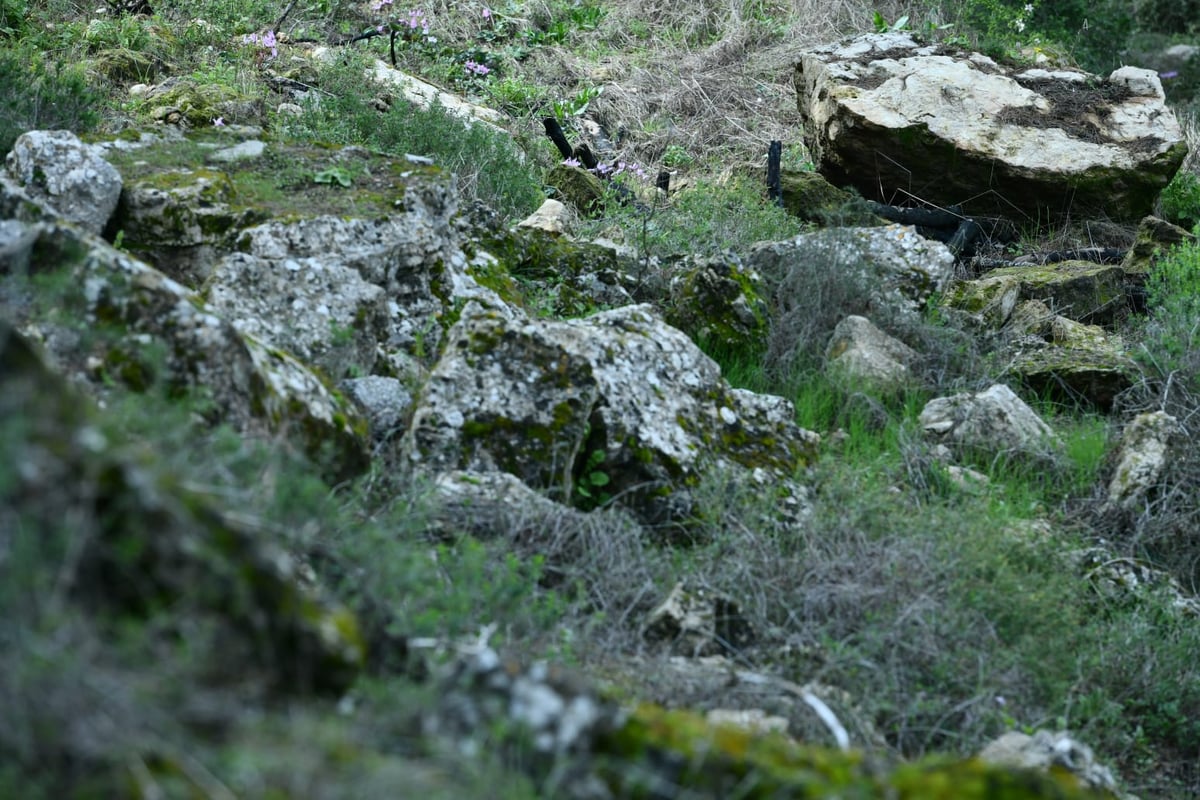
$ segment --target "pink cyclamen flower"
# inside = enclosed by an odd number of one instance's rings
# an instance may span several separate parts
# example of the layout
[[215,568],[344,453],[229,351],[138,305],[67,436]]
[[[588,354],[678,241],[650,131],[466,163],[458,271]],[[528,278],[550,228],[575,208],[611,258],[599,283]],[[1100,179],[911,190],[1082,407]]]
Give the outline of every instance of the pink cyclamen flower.
[[223,117],[217,117],[212,119],[212,124],[216,127],[220,127],[225,125],[225,121],[224,121]]
[[479,75],[486,75],[490,72],[490,68],[483,64],[478,63],[471,60],[469,60],[464,63],[464,69],[469,72]]
[[1159,73],[1160,79],[1172,79],[1179,76],[1178,71],[1168,71]]
[[492,15],[492,12],[490,8],[485,5],[482,10],[482,15],[484,19],[491,19]]
[[581,163],[579,159],[575,158],[567,158],[562,161],[561,164],[570,167],[580,167]]

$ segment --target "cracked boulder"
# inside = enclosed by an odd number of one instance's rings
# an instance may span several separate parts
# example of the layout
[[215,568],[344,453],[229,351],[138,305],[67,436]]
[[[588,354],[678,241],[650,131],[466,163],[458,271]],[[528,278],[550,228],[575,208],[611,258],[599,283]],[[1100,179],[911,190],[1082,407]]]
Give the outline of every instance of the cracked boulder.
[[852,185],[868,198],[899,206],[921,201],[943,207],[958,206],[968,215],[991,215],[1053,224],[1066,217],[1101,216],[1127,222],[1146,216],[1188,152],[1179,123],[1166,102],[1158,76],[1152,71],[1123,66],[1106,77],[1066,68],[1050,69],[1003,65],[986,56],[944,45],[923,43],[908,31],[868,34],[804,52],[795,68],[795,84],[806,143],[821,173],[838,186]]
[[587,508],[613,502],[630,510],[642,523],[659,524],[690,517],[695,511],[688,490],[709,472],[727,472],[778,495],[780,505],[796,504],[801,491],[791,483],[795,470],[815,459],[818,437],[795,426],[792,404],[781,398],[733,389],[721,378],[719,367],[683,333],[665,324],[647,305],[630,306],[568,321],[525,319],[468,303],[456,325],[448,331],[446,345],[420,396],[402,448],[407,460],[420,469],[437,472],[455,469],[510,472],[526,484],[559,500]]

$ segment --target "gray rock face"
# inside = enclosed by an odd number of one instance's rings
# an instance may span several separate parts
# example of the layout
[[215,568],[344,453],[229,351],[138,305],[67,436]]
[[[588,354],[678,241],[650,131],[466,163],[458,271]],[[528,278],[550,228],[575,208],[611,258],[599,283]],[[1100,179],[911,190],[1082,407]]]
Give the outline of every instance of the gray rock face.
[[238,252],[223,259],[216,267],[208,284],[208,303],[215,311],[233,322],[240,331],[282,348],[337,379],[352,371],[366,375],[374,367],[377,348],[389,340],[390,316],[385,290],[362,279],[357,271],[341,265],[336,258],[319,257],[268,259]]
[[921,412],[919,421],[928,436],[955,449],[972,453],[1031,459],[1035,461],[1052,461],[1062,445],[1051,428],[1007,386],[998,383],[979,393],[967,393],[931,400]]
[[908,366],[919,356],[913,349],[878,328],[868,318],[852,315],[843,319],[836,328],[826,351],[827,370],[854,385],[865,385],[887,392],[901,389],[912,377]]
[[1149,212],[1157,195],[1180,166],[1187,150],[1178,121],[1166,102],[1156,73],[1126,66],[1103,78],[1075,70],[1004,67],[984,55],[919,42],[907,31],[865,35],[808,51],[796,66],[795,81],[807,145],[822,173],[837,185],[853,184],[867,197],[898,205],[914,199],[945,206],[961,205],[968,214],[992,213],[1012,218],[1055,221],[1064,215],[1098,214],[1121,220],[1136,220]]
[[[116,341],[106,341],[92,373],[100,378],[110,377],[137,385],[163,369],[172,384],[207,392],[218,417],[238,430],[255,433],[274,433],[285,429],[300,437],[302,445],[315,454],[328,448],[327,464],[333,476],[348,477],[365,467],[367,457],[362,432],[366,425],[352,407],[331,391],[319,377],[293,357],[243,334],[185,287],[143,263],[116,250],[102,240],[66,226],[46,225],[39,228],[39,244],[48,254],[73,254],[71,258],[48,255],[33,270],[68,270],[73,280],[73,294],[67,302],[77,303],[90,322],[120,327]],[[64,364],[77,363],[85,354],[77,352],[57,352],[53,354]],[[77,339],[64,340],[65,346],[78,348],[82,343]]]
[[411,462],[433,472],[461,468],[511,472],[528,485],[568,501],[583,495],[594,501],[612,497],[645,522],[660,523],[690,513],[686,489],[708,470],[725,470],[769,484],[785,495],[794,469],[814,458],[818,437],[795,426],[790,402],[731,389],[720,376],[719,368],[681,332],[666,325],[646,306],[631,306],[565,322],[513,318],[470,302],[453,328],[419,400],[403,449]]
[[399,432],[411,411],[413,398],[399,379],[372,375],[366,377],[346,379],[340,382],[338,387],[367,417],[372,440],[381,441]]
[[874,287],[873,306],[886,308],[898,314],[914,314],[934,292],[941,291],[954,275],[954,256],[944,244],[923,238],[909,226],[889,225],[880,227],[842,228],[827,229],[788,240],[755,245],[745,260],[746,266],[768,278],[782,279],[797,264],[816,265],[817,269],[843,272],[856,271],[859,279]]
[[6,160],[8,175],[34,201],[48,207],[51,212],[76,224],[93,233],[102,232],[116,208],[122,189],[121,175],[102,157],[100,149],[83,143],[71,131],[34,131],[23,134],[16,141]]

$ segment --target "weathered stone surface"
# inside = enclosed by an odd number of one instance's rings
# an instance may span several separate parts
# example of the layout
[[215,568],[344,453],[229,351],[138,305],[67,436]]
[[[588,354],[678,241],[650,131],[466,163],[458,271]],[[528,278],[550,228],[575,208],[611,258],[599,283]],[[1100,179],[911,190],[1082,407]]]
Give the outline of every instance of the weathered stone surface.
[[649,614],[643,627],[643,635],[649,640],[667,642],[672,652],[691,657],[734,652],[752,643],[755,637],[754,630],[732,598],[699,586],[689,586],[682,582],[676,584],[667,597]]
[[342,380],[338,385],[339,390],[365,415],[372,440],[377,443],[397,436],[401,433],[413,406],[413,397],[399,379],[374,375]]
[[991,327],[1003,326],[1021,300],[1042,300],[1059,315],[1086,323],[1107,324],[1128,307],[1125,291],[1125,274],[1121,267],[1084,261],[1066,261],[1050,265],[1005,267],[993,270],[980,279],[954,282],[946,292],[945,303],[947,307],[979,316]]
[[880,227],[829,229],[779,242],[763,243],[753,246],[745,261],[746,266],[765,276],[784,276],[796,262],[814,263],[832,271],[855,271],[878,285],[877,304],[901,314],[914,314],[933,293],[943,290],[954,274],[954,256],[942,243],[926,240],[908,226],[889,225]]
[[572,206],[580,214],[586,217],[600,216],[604,212],[606,191],[604,182],[594,174],[581,167],[559,164],[552,169],[546,179],[547,185],[554,187],[562,201]]
[[1062,444],[1048,425],[1006,385],[997,384],[980,393],[966,393],[931,400],[921,412],[919,421],[928,436],[961,452],[1042,461],[1053,461]]
[[288,351],[307,364],[319,368],[335,380],[351,374],[369,374],[375,365],[377,349],[390,339],[391,317],[384,289],[364,280],[357,271],[341,264],[336,257],[263,258],[247,253],[235,253],[219,261],[205,287],[209,306],[244,333]]
[[664,324],[647,306],[631,306],[565,322],[512,318],[468,302],[427,382],[405,439],[405,453],[413,463],[433,472],[461,468],[511,472],[530,486],[569,501],[583,489],[598,489],[648,522],[659,523],[691,513],[685,489],[710,470],[729,470],[750,479],[773,482],[784,495],[793,470],[815,457],[817,437],[796,427],[788,401],[731,389],[720,377],[719,368],[679,331]]
[[893,204],[915,199],[942,206],[961,205],[967,214],[993,214],[1048,222],[1091,214],[1131,221],[1143,217],[1180,165],[1187,150],[1179,124],[1165,100],[1156,74],[1126,66],[1103,78],[1075,70],[1007,67],[983,55],[920,42],[908,31],[866,35],[808,50],[796,66],[795,82],[808,148],[822,173],[837,185],[852,184],[867,197]]
[[857,386],[865,385],[878,391],[888,392],[900,390],[912,379],[909,365],[919,356],[913,349],[881,330],[865,317],[850,315],[839,322],[826,349],[827,370],[838,378]]
[[[31,267],[37,272],[65,272],[71,280],[67,304],[77,305],[90,326],[116,326],[115,339],[101,342],[103,349],[89,373],[101,382],[114,378],[141,390],[160,369],[171,384],[204,392],[213,403],[215,416],[239,430],[258,433],[288,432],[324,464],[332,477],[348,477],[366,467],[365,424],[351,406],[329,390],[322,380],[293,357],[241,333],[188,290],[147,265],[116,250],[102,240],[62,225],[45,225],[39,229],[39,257]],[[83,361],[83,352],[55,352],[64,365]],[[77,338],[62,338],[64,347],[78,349],[83,343]]]
[[1116,396],[1131,385],[1141,374],[1137,366],[1127,353],[1122,338],[1095,325],[1086,325],[1053,313],[1045,303],[1037,300],[1027,300],[1017,307],[1004,330],[1008,363],[1004,371],[1040,395],[1077,403],[1082,401],[1103,410],[1110,409]]
[[0,319],[0,419],[5,420],[5,462],[14,466],[0,483],[0,553],[33,552],[68,534],[72,541],[60,545],[73,556],[61,564],[60,584],[88,613],[160,614],[163,607],[179,603],[230,626],[242,644],[228,649],[227,671],[243,679],[264,670],[287,691],[316,688],[343,692],[353,680],[364,660],[364,646],[353,615],[304,586],[289,555],[264,541],[261,532],[225,518],[209,499],[186,489],[167,466],[141,450],[132,461],[124,443],[110,441],[97,422],[98,412],[90,402],[45,366],[29,344]]
[[514,301],[538,312],[560,317],[582,316],[595,311],[634,304],[630,292],[637,282],[621,269],[616,253],[610,248],[589,242],[581,242],[536,229],[519,226],[511,231],[483,231],[478,246],[496,258],[501,271],[522,282],[522,289],[512,288],[512,293],[522,296]]
[[1162,411],[1138,414],[1127,424],[1122,434],[1117,467],[1109,481],[1107,506],[1129,511],[1142,504],[1151,490],[1155,487],[1166,465],[1171,441],[1182,434],[1183,430],[1176,418]]
[[32,131],[19,136],[5,159],[8,176],[32,200],[47,207],[50,212],[77,224],[92,233],[102,233],[116,207],[122,188],[122,179],[116,169],[104,159],[97,148],[83,143],[71,131]]
[[1116,782],[1110,770],[1097,762],[1091,748],[1075,739],[1066,731],[1053,732],[1042,730],[1031,736],[1018,731],[1009,731],[991,742],[977,756],[986,763],[1046,771],[1060,769],[1075,775],[1081,787],[1112,791],[1116,789]]

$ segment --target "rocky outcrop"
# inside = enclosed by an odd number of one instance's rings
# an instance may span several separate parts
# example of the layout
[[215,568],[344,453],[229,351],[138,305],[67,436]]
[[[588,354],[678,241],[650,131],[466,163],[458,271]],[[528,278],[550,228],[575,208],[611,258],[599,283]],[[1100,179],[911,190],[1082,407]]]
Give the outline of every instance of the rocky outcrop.
[[461,468],[505,471],[560,500],[591,503],[612,498],[646,522],[660,524],[692,513],[686,489],[709,470],[729,470],[795,499],[787,485],[796,469],[814,458],[818,437],[795,426],[791,404],[780,398],[731,389],[720,377],[719,368],[682,333],[664,324],[646,305],[605,311],[583,320],[530,320],[469,304],[448,334],[447,344],[418,401],[403,448],[411,464],[434,472]]
[[688,586],[681,582],[675,585],[667,597],[649,614],[643,627],[643,634],[648,640],[665,642],[673,652],[692,657],[730,652],[734,653],[753,642],[756,634],[733,598],[700,586]]
[[22,195],[44,207],[50,214],[70,221],[93,233],[99,233],[104,230],[117,205],[122,189],[121,175],[102,156],[98,148],[83,143],[70,131],[33,131],[19,136],[6,158],[7,175],[0,175],[0,193],[13,196],[13,201],[0,203],[0,207],[7,206]]
[[111,380],[140,391],[159,381],[206,396],[215,419],[251,434],[290,432],[309,453],[319,457],[331,476],[345,478],[366,468],[365,426],[357,412],[310,370],[291,355],[244,334],[188,290],[147,265],[116,250],[102,240],[66,225],[44,224],[37,227],[37,245],[30,269],[37,274],[57,276],[64,283],[62,306],[75,309],[83,321],[105,334],[88,340],[73,335],[57,336],[51,323],[34,321],[29,329],[43,331],[42,337],[59,365],[99,388]]
[[796,66],[795,82],[807,145],[821,173],[837,185],[853,185],[866,197],[890,204],[928,203],[943,207],[960,206],[967,215],[993,214],[1016,219],[1055,223],[1061,218],[1094,215],[1132,222],[1149,213],[1157,196],[1182,163],[1187,150],[1179,124],[1166,102],[1156,73],[1125,66],[1105,78],[1066,68],[1049,69],[1005,66],[981,54],[918,41],[912,33],[897,31],[863,36],[807,51]]

